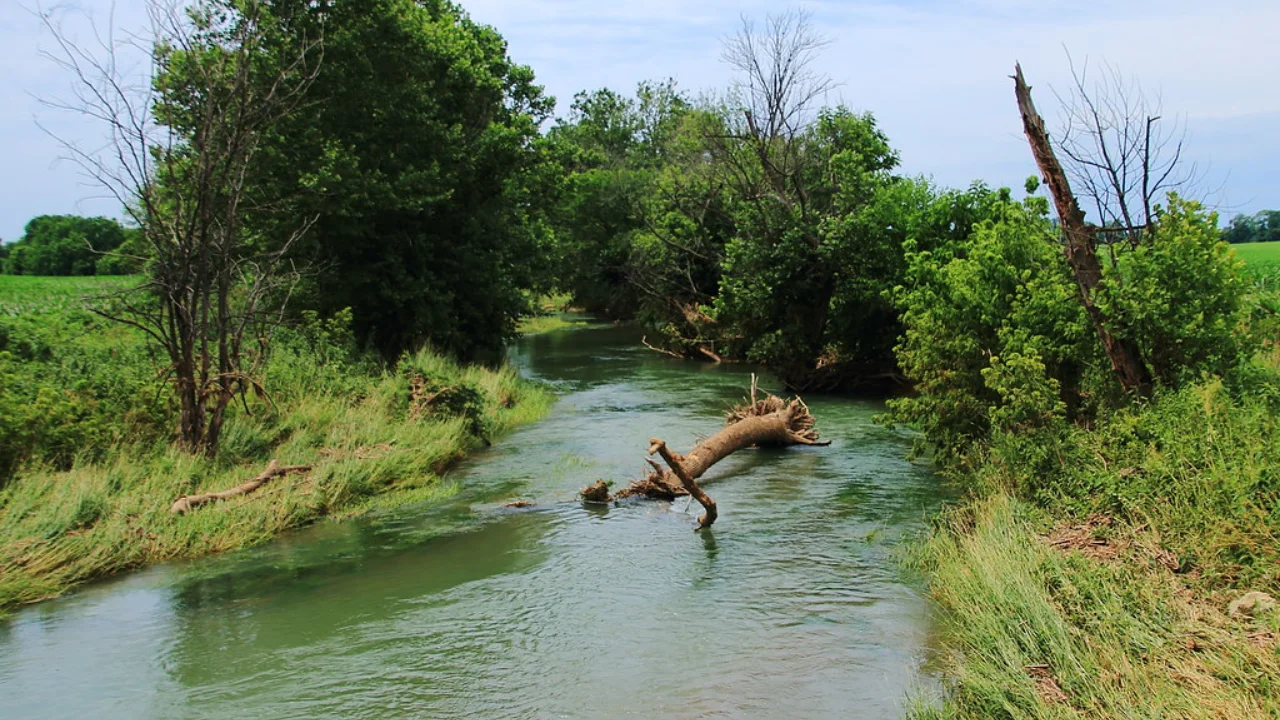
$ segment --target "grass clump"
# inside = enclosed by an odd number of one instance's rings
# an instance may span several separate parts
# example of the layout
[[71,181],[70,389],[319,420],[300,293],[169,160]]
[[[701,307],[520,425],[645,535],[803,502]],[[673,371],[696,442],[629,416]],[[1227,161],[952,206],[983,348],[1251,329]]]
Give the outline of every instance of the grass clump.
[[[238,406],[228,425],[216,458],[188,454],[173,446],[169,403],[139,337],[109,325],[102,327],[75,302],[42,304],[30,296],[50,287],[60,292],[64,283],[43,278],[18,278],[46,282],[22,284],[26,296],[16,303],[0,289],[0,306],[22,305],[23,312],[0,320],[0,338],[19,337],[40,351],[0,358],[0,370],[19,381],[1,386],[0,437],[11,467],[0,493],[0,609],[55,595],[80,582],[149,563],[247,547],[326,516],[349,516],[372,508],[441,498],[452,491],[440,478],[453,463],[515,425],[538,418],[551,405],[550,391],[522,379],[510,368],[465,367],[425,349],[388,368],[353,349],[345,319],[308,317],[296,327],[280,330],[263,374],[270,399]],[[312,471],[276,479],[255,492],[176,516],[168,508],[178,496],[231,488],[260,473],[271,458],[285,465],[311,465]],[[46,396],[71,409],[37,431],[12,428],[33,421],[34,413],[12,419],[16,405]],[[67,279],[80,290],[85,279]],[[72,377],[89,372],[78,385]]]
[[[1177,718],[1275,718],[1280,704],[1280,657],[1274,648],[1275,618],[1245,619],[1227,617],[1223,606],[1155,558],[1147,547],[1137,543],[1107,560],[1052,544],[1043,533],[1047,518],[1031,505],[998,492],[945,517],[916,560],[931,574],[933,593],[939,603],[947,649],[942,661],[951,686],[946,704],[915,709],[916,718],[1067,718],[1090,717]],[[1154,535],[1138,531],[1135,537],[1151,541]],[[1112,536],[1135,532],[1130,526]]]

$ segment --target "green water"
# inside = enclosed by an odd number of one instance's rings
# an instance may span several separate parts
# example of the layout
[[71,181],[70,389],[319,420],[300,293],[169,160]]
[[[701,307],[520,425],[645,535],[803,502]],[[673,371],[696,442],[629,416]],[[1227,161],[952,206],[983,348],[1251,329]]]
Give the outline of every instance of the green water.
[[[809,404],[830,447],[740,452],[708,472],[705,488],[719,504],[720,518],[711,532],[693,533],[697,504],[644,502],[592,509],[574,501],[575,491],[599,478],[622,479],[640,474],[648,437],[660,436],[680,450],[717,428],[724,406],[744,395],[751,369],[680,362],[644,350],[630,329],[594,327],[526,338],[512,353],[524,373],[557,385],[564,395],[548,419],[517,431],[449,474],[460,493],[445,505],[410,507],[353,522],[320,524],[257,549],[219,558],[159,566],[25,609],[0,626],[0,716],[31,718],[699,717],[880,718],[900,716],[908,693],[932,693],[934,684],[926,670],[930,629],[927,602],[895,562],[902,537],[917,532],[943,495],[934,476],[904,459],[908,440],[871,422],[879,406],[858,400],[811,398]],[[536,502],[532,509],[503,509],[515,497]]]

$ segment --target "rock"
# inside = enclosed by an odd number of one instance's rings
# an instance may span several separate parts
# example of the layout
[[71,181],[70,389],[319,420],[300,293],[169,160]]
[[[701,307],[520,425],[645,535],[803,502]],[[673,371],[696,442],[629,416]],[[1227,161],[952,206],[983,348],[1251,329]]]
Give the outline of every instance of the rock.
[[1255,591],[1247,593],[1230,604],[1228,610],[1231,616],[1253,616],[1273,610],[1277,607],[1276,599],[1264,593]]

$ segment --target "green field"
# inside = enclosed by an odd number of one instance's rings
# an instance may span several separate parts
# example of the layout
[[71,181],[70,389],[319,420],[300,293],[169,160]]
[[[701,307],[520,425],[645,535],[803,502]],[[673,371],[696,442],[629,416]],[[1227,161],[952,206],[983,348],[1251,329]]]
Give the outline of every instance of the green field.
[[1248,269],[1256,273],[1273,272],[1280,269],[1280,242],[1270,242],[1268,243],[1252,243],[1238,244],[1232,246],[1238,258],[1245,262]]
[[0,315],[46,314],[73,308],[83,308],[89,299],[128,287],[141,281],[139,276],[73,277],[51,277],[0,275]]

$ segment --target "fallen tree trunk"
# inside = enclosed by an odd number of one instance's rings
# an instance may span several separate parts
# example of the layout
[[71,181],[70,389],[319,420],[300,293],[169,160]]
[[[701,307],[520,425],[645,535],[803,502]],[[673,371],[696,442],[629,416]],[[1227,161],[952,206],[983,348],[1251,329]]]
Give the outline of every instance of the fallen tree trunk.
[[655,438],[650,441],[649,455],[659,453],[667,463],[668,469],[647,458],[654,471],[617,493],[616,499],[638,496],[661,499],[692,495],[707,511],[700,520],[699,529],[710,526],[717,517],[716,505],[696,483],[709,468],[734,452],[748,447],[783,447],[795,445],[827,446],[831,443],[819,441],[819,434],[814,428],[815,422],[806,405],[798,398],[787,401],[772,395],[756,400],[757,388],[753,377],[750,404],[734,408],[726,416],[726,427],[700,443],[686,455],[682,456],[671,451],[663,440]]
[[204,504],[250,493],[256,490],[273,478],[287,475],[291,473],[311,471],[312,467],[308,465],[296,466],[281,466],[274,458],[260,475],[236,487],[224,491],[187,496],[183,496],[177,499],[170,508],[170,512],[174,514],[182,514]]

